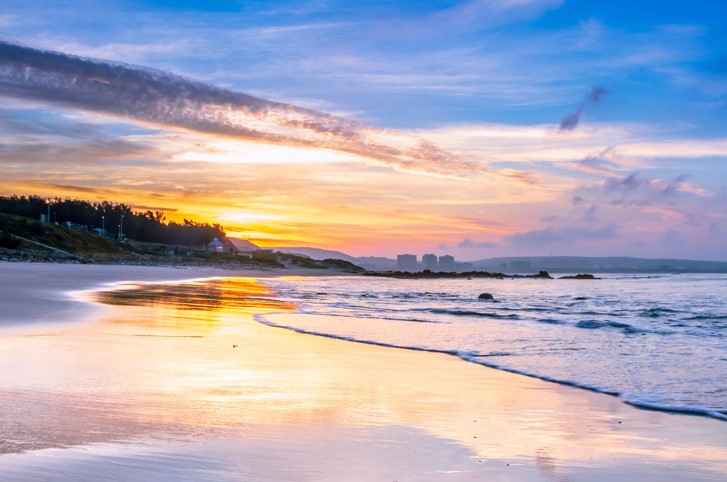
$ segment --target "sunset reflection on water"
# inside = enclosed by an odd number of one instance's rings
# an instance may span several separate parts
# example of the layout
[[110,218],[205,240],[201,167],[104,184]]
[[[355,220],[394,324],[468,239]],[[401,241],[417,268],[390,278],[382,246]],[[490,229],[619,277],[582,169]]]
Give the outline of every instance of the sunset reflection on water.
[[[271,288],[257,282],[251,278],[214,278],[172,283],[123,283],[110,290],[88,292],[88,299],[108,305],[145,308],[137,311],[141,316],[116,317],[109,321],[118,324],[142,325],[151,329],[165,329],[202,332],[210,332],[257,314],[294,312],[296,308],[294,304],[277,300]],[[141,315],[141,310],[147,314]]]

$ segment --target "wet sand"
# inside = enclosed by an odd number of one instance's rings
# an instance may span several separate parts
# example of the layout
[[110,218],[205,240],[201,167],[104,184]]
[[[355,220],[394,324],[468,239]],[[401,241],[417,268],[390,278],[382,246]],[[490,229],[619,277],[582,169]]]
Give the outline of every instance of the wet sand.
[[[276,303],[267,289],[254,280],[265,273],[221,273],[245,278],[147,288],[128,284],[122,292],[66,297],[62,291],[96,287],[115,280],[159,281],[222,275],[218,272],[138,267],[0,264],[0,323],[10,320],[23,326],[0,333],[0,481],[439,481],[523,480],[527,481],[720,480],[727,478],[727,424],[717,420],[636,409],[610,397],[485,368],[443,355],[370,346],[300,334],[259,324],[252,319],[255,312],[292,312],[293,306]],[[101,305],[81,301],[89,297],[107,304]]]

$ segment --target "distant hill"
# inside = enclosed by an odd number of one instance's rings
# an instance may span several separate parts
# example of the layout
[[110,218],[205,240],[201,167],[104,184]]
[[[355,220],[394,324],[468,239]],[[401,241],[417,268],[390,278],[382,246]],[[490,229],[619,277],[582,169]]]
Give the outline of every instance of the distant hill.
[[390,271],[396,269],[396,260],[383,257],[354,257],[345,253],[338,251],[307,247],[281,247],[273,249],[276,251],[306,256],[319,261],[329,259],[335,259],[347,261],[367,270],[374,271]]
[[520,257],[506,257],[483,259],[471,262],[472,266],[476,269],[515,272],[529,272],[541,270],[546,270],[555,272],[562,271],[599,272],[603,273],[610,272],[727,272],[727,262],[675,259],[656,259],[625,257],[595,257],[539,256],[532,257],[522,256]]
[[274,250],[279,252],[303,255],[315,260],[338,259],[348,261],[355,264],[357,258],[351,256],[339,251],[328,250],[308,247],[275,247]]

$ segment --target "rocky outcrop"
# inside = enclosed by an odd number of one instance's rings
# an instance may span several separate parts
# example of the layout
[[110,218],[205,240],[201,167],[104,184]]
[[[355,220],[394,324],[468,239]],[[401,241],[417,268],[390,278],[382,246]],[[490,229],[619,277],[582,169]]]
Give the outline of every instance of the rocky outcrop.
[[593,280],[602,279],[590,274],[576,274],[578,275],[570,276],[563,276],[558,279],[566,279],[587,280]]
[[510,275],[497,272],[473,271],[457,273],[447,272],[433,272],[429,270],[419,272],[402,272],[398,271],[392,272],[367,272],[363,275],[404,279],[475,279],[479,278],[502,279],[553,279],[547,271],[541,271],[537,274],[525,275],[516,274]]

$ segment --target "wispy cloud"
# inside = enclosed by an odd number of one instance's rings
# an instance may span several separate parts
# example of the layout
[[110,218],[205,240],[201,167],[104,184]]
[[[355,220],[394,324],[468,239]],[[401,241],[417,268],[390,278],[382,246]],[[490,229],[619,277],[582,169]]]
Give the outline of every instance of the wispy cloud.
[[401,170],[451,177],[474,178],[482,177],[513,178],[517,183],[527,179],[517,173],[494,174],[481,163],[448,152],[427,141],[409,134],[375,127],[313,110],[271,101],[193,81],[170,73],[35,49],[0,41],[0,95],[48,102],[64,106],[109,114],[151,123],[185,128],[197,131],[257,141],[302,147],[338,150],[371,159]]
[[709,192],[687,181],[688,175],[682,174],[671,179],[648,178],[641,176],[636,172],[622,178],[609,178],[603,181],[602,187],[604,195],[616,195],[612,202],[623,202],[627,198],[632,203],[637,202],[643,204],[649,204],[654,201],[668,199],[683,193],[695,196],[708,196]]
[[657,159],[715,157],[727,157],[727,137],[688,137],[685,133],[685,126],[633,123],[593,123],[571,132],[566,136],[560,135],[557,124],[523,125],[493,124],[465,124],[446,126],[436,129],[412,131],[413,133],[427,138],[447,149],[470,156],[488,159],[491,163],[498,161],[523,164],[538,161],[569,163],[569,168],[581,170],[590,167],[612,168],[619,171],[631,171],[648,166],[651,161]]
[[11,26],[16,19],[12,15],[6,14],[0,14],[0,27],[6,27]]
[[468,238],[466,238],[459,242],[457,246],[464,249],[469,248],[493,248],[498,247],[496,243],[489,241],[482,241],[480,242],[474,241]]
[[620,174],[621,165],[607,158],[613,155],[614,150],[609,147],[595,155],[589,156],[583,159],[573,162],[574,167],[579,171],[602,176],[619,176]]
[[581,117],[584,110],[588,105],[594,104],[598,104],[602,98],[608,94],[608,90],[601,86],[595,86],[585,97],[574,111],[563,118],[560,123],[560,131],[570,131],[576,128],[580,122]]
[[431,20],[453,26],[475,28],[487,27],[532,17],[539,15],[548,10],[560,7],[564,0],[469,0],[460,3],[448,9],[438,12],[432,16]]
[[544,244],[565,243],[571,244],[578,241],[589,239],[600,239],[615,238],[619,236],[618,228],[614,225],[610,225],[600,228],[594,228],[575,226],[549,227],[544,229],[532,230],[526,232],[510,234],[503,238],[516,246],[523,246],[528,247],[539,246]]

